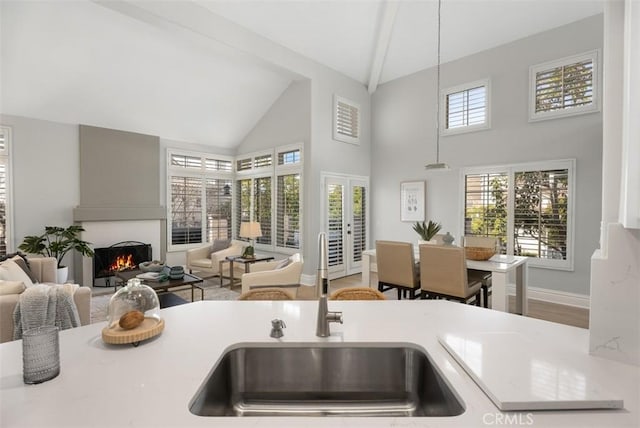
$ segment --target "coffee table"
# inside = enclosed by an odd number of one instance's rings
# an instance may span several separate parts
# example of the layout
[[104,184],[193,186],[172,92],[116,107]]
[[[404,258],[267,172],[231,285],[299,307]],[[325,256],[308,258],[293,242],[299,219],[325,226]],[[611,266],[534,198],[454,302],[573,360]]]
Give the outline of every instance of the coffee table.
[[[204,288],[200,285],[203,283],[203,279],[194,275],[185,273],[182,279],[170,279],[166,281],[158,282],[147,280],[142,280],[144,284],[150,287],[156,291],[167,292],[171,289],[181,287],[189,286],[191,289],[191,301],[194,302],[194,289],[198,288],[201,292],[201,301],[204,297]],[[137,268],[133,270],[129,270],[116,273],[116,277],[120,279],[126,283],[130,279],[134,278],[139,274],[143,272]]]

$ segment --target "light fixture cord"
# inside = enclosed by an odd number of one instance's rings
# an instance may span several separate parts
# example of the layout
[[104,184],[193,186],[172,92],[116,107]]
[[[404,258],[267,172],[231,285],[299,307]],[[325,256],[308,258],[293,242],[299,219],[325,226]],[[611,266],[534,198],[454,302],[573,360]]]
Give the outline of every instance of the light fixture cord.
[[438,23],[437,30],[438,28],[437,39],[437,104],[436,131],[436,163],[439,163],[439,131],[440,109],[440,74],[441,52],[441,39],[440,41],[441,33],[441,0],[438,0]]

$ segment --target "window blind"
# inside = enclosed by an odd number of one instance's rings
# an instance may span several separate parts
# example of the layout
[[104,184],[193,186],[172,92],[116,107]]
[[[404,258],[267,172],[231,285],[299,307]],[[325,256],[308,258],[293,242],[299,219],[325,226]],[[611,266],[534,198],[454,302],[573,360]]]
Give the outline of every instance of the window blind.
[[453,93],[447,94],[446,99],[446,129],[450,129],[484,124],[486,120],[486,86],[480,86]]
[[261,227],[262,236],[255,241],[261,244],[272,244],[272,203],[271,188],[272,178],[270,177],[262,177],[254,178],[254,205],[255,220],[259,222]]
[[202,243],[202,178],[171,176],[171,242],[173,245],[182,244]]
[[594,91],[593,86],[593,72],[594,62],[593,57],[585,60],[574,63],[536,72],[535,77],[535,113],[566,109],[593,104]]
[[175,167],[179,167],[189,169],[202,169],[202,158],[200,157],[183,155],[181,154],[171,154],[171,165]]
[[254,164],[253,162],[254,168],[256,168],[267,167],[272,165],[272,155],[270,154],[265,154],[267,155],[256,156],[254,159]]
[[360,119],[359,115],[360,109],[358,105],[342,97],[335,96],[335,100],[334,104],[335,108],[334,113],[334,139],[345,142],[352,143],[359,143]]
[[224,160],[208,158],[205,158],[205,169],[208,171],[215,171],[232,172],[232,162],[229,160]]
[[238,159],[236,162],[236,169],[237,171],[241,171],[250,170],[252,167],[252,158],[245,158],[243,159]]
[[299,204],[300,198],[300,174],[290,174],[277,176],[276,239],[276,245],[279,247],[300,249],[300,208]]
[[251,187],[252,179],[243,179],[236,182],[237,195],[236,202],[236,236],[240,237],[240,226],[242,222],[247,222],[251,220]]
[[498,237],[503,244],[507,242],[507,219],[508,177],[507,173],[466,174],[465,181],[465,235],[474,235]]
[[514,241],[514,254],[547,259],[567,260],[567,226],[568,192],[568,170],[564,169],[554,170],[515,172]]
[[207,241],[212,243],[214,239],[231,239],[232,235],[232,222],[231,214],[232,194],[231,189],[232,181],[229,179],[206,179],[205,191],[206,209],[206,225]]
[[362,252],[366,250],[366,211],[367,197],[366,188],[363,186],[354,186],[352,189],[353,196],[352,207],[352,219],[351,223],[353,255],[353,261],[358,262],[362,260]]
[[7,170],[6,159],[0,157],[0,255],[5,256],[7,253],[7,204]]
[[327,240],[328,252],[328,266],[336,266],[344,263],[343,232],[344,223],[343,218],[342,203],[344,190],[342,185],[336,184],[330,184],[328,187],[329,198],[328,203],[328,236]]

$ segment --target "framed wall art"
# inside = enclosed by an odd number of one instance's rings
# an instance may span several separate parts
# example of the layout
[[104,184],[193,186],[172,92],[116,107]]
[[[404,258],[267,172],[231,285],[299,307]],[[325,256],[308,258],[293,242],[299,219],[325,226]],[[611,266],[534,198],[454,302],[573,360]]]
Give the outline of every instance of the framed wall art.
[[409,182],[401,182],[401,221],[412,222],[425,220],[425,181],[413,181]]

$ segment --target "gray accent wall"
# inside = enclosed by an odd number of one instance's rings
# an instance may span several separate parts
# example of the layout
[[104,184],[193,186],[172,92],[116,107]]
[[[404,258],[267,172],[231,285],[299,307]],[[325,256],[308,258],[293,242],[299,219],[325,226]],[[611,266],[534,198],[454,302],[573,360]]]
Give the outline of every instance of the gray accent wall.
[[80,221],[162,219],[166,217],[164,209],[160,204],[160,148],[159,137],[110,129],[80,125],[79,130],[80,152],[80,206],[74,209],[74,220]]
[[[446,88],[486,78],[491,78],[491,129],[440,137],[440,160],[453,168],[444,172],[429,172],[424,169],[425,164],[435,162],[436,72],[433,68],[381,85],[372,98],[372,226],[374,239],[391,239],[415,242],[418,238],[409,223],[401,223],[399,214],[400,186],[401,181],[426,180],[426,218],[442,222],[444,230],[459,238],[462,234],[462,201],[461,168],[572,158],[576,159],[575,235],[574,246],[575,256],[574,271],[529,268],[529,286],[588,296],[590,277],[590,257],[598,245],[601,207],[602,133],[602,116],[600,112],[571,117],[534,122],[528,122],[529,66],[596,49],[603,49],[603,16],[598,15],[442,65],[441,70],[441,87]],[[442,49],[446,51],[446,39]]]

